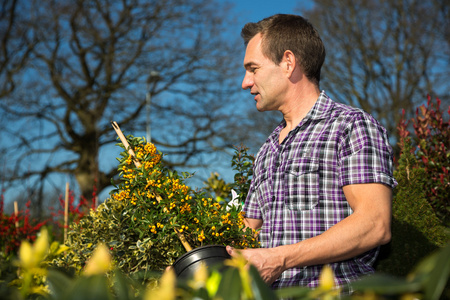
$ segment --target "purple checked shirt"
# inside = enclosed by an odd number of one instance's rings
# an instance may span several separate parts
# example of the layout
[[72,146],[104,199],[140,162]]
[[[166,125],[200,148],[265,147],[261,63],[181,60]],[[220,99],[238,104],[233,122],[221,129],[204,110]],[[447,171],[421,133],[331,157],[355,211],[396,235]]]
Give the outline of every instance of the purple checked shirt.
[[[279,145],[279,134],[285,125],[284,121],[276,128],[258,152],[254,166],[254,175],[243,210],[248,218],[263,219],[263,224],[259,235],[262,248],[269,248],[296,243],[319,235],[351,214],[352,210],[344,195],[342,187],[346,185],[365,183],[380,183],[393,187],[397,184],[392,175],[393,171],[392,149],[389,145],[386,130],[370,115],[361,110],[332,101],[323,91],[314,106],[296,128],[290,132],[283,142]],[[338,285],[346,284],[360,276],[373,272],[372,266],[378,253],[377,248],[351,259],[331,264]],[[273,288],[289,286],[302,286],[317,287],[322,265],[312,266],[288,269],[273,284]]]

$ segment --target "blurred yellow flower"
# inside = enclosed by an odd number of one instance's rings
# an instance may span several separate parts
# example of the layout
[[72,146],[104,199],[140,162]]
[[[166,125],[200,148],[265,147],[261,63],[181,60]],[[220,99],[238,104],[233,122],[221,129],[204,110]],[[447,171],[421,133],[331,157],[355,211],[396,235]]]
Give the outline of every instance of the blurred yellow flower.
[[27,241],[23,241],[21,244],[19,251],[20,264],[23,268],[28,269],[35,267],[35,261],[33,251],[31,244]]
[[211,275],[209,277],[206,282],[206,286],[205,286],[208,293],[211,298],[216,294],[220,284],[220,282],[222,278],[222,274],[217,271],[213,271]]
[[176,277],[175,272],[172,267],[169,270],[165,271],[161,278],[159,288],[152,290],[147,288],[146,294],[143,300],[174,300],[176,295]]
[[205,287],[207,279],[208,279],[208,271],[206,265],[202,263],[201,262],[199,268],[195,271],[193,280],[190,280],[188,283],[190,287],[196,290],[201,289],[199,288]]
[[313,298],[319,298],[325,300],[339,299],[340,292],[340,288],[335,285],[334,280],[334,276],[332,268],[328,265],[324,265],[321,274],[319,278],[319,285],[317,289],[311,291],[310,296]]
[[320,287],[324,290],[331,290],[334,286],[334,277],[333,272],[330,266],[328,265],[326,265],[324,266],[319,279],[320,285]]
[[19,263],[22,268],[29,270],[34,268],[38,268],[41,262],[45,257],[48,251],[49,245],[48,233],[47,230],[43,229],[34,243],[34,245],[32,245],[27,241],[22,242],[19,251],[19,257],[20,261]]
[[97,248],[95,249],[93,254],[92,256],[87,263],[84,272],[85,275],[90,275],[103,274],[110,270],[111,268],[111,255],[109,252],[107,247],[103,244],[99,244]]

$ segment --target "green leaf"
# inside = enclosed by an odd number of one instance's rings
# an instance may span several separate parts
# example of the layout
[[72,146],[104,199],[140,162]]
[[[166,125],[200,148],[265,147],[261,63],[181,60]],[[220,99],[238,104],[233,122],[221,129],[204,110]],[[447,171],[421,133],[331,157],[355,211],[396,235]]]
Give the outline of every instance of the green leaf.
[[51,292],[50,291],[49,297],[50,295],[50,299],[56,299],[54,300],[64,299],[64,296],[68,289],[70,289],[73,284],[73,282],[67,276],[62,273],[58,271],[52,270],[48,270],[47,277],[47,283]]
[[116,298],[114,299],[121,300],[128,300],[135,299],[134,294],[134,290],[130,288],[132,286],[130,281],[126,279],[124,275],[120,272],[115,272],[113,288],[115,292]]
[[282,288],[275,291],[276,296],[280,299],[287,299],[291,298],[300,299],[310,299],[306,296],[311,292],[311,289],[306,287],[285,287],[287,288]]
[[449,278],[450,272],[450,243],[446,246],[425,259],[417,266],[416,272],[418,276],[425,279],[425,299],[435,300],[439,299]]
[[81,277],[79,278],[72,287],[67,293],[65,298],[60,298],[67,300],[108,300],[112,299],[109,289],[107,280],[104,275],[93,275],[95,276]]
[[204,288],[198,288],[200,289],[196,290],[194,294],[192,299],[196,299],[207,300],[211,299],[208,294],[207,290]]
[[420,282],[414,281],[408,281],[402,278],[398,278],[387,274],[375,274],[363,277],[359,280],[350,285],[357,291],[370,291],[374,292],[378,294],[391,295],[397,295],[405,293],[411,293],[416,292],[420,290],[421,286]]
[[239,300],[242,298],[240,297],[242,290],[242,285],[241,280],[238,269],[234,268],[228,268],[224,274],[221,281],[215,298],[220,298],[230,300]]
[[252,290],[254,297],[255,300],[269,300],[276,299],[276,296],[272,289],[263,281],[259,273],[255,267],[250,265],[249,274],[251,277],[251,284]]

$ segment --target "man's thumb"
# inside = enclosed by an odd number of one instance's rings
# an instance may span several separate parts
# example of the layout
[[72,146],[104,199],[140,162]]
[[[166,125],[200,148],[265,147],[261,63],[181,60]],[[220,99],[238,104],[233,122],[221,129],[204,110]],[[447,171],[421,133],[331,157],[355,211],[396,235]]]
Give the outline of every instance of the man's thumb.
[[234,254],[235,250],[234,252],[235,249],[234,248],[230,246],[226,246],[226,250],[230,256],[234,256],[235,252]]

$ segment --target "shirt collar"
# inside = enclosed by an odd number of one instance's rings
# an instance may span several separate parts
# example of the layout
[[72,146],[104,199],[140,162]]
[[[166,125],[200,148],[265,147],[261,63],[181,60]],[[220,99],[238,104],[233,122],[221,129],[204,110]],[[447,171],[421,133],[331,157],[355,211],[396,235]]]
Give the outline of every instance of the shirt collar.
[[328,96],[325,92],[326,91],[322,91],[319,96],[316,102],[312,108],[305,117],[305,121],[307,119],[316,120],[325,119],[329,117],[333,108],[334,104],[334,103]]
[[[300,124],[304,123],[304,121],[309,120],[316,120],[325,119],[329,117],[333,108],[335,103],[331,99],[326,93],[325,91],[322,91],[319,96],[314,105],[308,113]],[[277,127],[278,131],[285,127],[286,124],[284,118]]]
[[[305,121],[312,120],[319,120],[329,118],[330,115],[335,103],[329,97],[323,90],[319,96],[314,105],[301,122],[297,126],[293,131],[297,131],[300,125],[305,123]],[[269,137],[268,140],[273,139],[274,143],[278,145],[278,137],[279,133],[286,125],[284,118]]]

